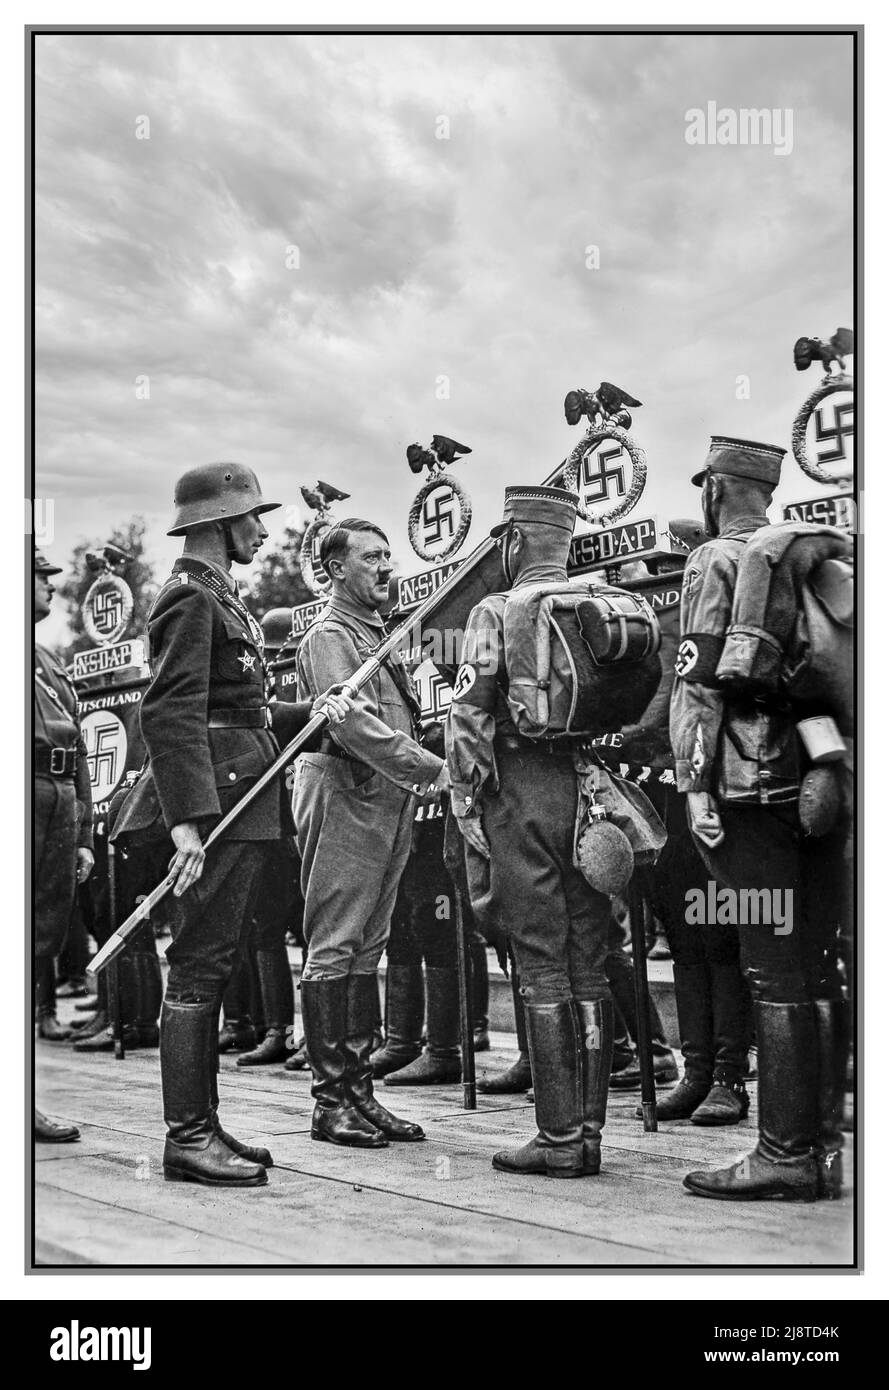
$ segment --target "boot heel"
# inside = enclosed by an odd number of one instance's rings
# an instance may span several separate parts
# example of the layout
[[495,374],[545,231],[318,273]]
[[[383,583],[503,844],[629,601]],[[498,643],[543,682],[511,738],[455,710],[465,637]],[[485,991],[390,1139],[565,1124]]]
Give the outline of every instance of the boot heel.
[[163,1170],[164,1180],[170,1182],[186,1182],[190,1180],[189,1176],[180,1170],[164,1165]]

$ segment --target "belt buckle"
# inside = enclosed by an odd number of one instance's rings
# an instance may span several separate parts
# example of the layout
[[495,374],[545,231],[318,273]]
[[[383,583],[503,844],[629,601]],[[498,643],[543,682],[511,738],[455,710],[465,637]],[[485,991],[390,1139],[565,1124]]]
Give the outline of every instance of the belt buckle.
[[50,771],[51,775],[64,775],[66,768],[66,756],[67,750],[59,747],[53,747],[50,751]]

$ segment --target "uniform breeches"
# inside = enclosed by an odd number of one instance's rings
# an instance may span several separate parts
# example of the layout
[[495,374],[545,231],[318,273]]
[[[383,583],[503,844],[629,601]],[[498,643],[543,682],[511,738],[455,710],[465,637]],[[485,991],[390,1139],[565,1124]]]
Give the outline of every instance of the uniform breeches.
[[78,832],[78,807],[73,781],[37,776],[34,785],[35,836],[34,851],[35,901],[34,920],[34,953],[37,958],[52,958],[61,951],[73,912],[76,887],[76,859]]
[[314,753],[298,760],[293,806],[302,866],[301,883],[305,901],[304,932],[307,948],[303,979],[331,979],[348,975],[375,973],[387,940],[399,883],[410,852],[415,804],[413,798],[383,776],[354,761]]
[[172,942],[166,953],[169,969],[166,996],[170,1002],[189,1003],[220,999],[229,980],[236,956],[243,947],[250,928],[269,845],[267,841],[223,841],[209,852],[201,879],[179,899],[168,899],[172,904],[169,917]]
[[799,831],[795,805],[791,807],[719,807],[726,839],[715,851],[699,846],[705,865],[720,888],[758,891],[760,905],[755,911],[739,897],[737,909],[742,964],[755,1000],[768,1003],[795,1003],[842,997],[838,965],[839,934],[849,908],[850,870],[845,854],[845,832],[807,839]]
[[604,962],[608,951],[609,898],[593,890],[572,863],[576,802],[576,775],[571,760],[534,752],[498,754],[500,793],[482,795],[483,825],[491,847],[490,862],[467,850],[467,872],[473,909],[483,930],[490,928],[506,933],[513,948],[525,998],[530,1003],[549,1003],[574,998],[592,999],[610,997]]

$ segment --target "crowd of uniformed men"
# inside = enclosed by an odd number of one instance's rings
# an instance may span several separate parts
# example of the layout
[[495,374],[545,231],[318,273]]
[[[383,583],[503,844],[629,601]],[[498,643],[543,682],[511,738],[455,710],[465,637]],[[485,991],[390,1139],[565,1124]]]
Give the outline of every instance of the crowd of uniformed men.
[[[218,1052],[237,1049],[239,1064],[312,1069],[312,1139],[373,1148],[425,1139],[422,1128],[383,1107],[373,1088],[456,1083],[461,1075],[453,882],[465,893],[476,1049],[487,1048],[487,941],[512,973],[519,1058],[506,1072],[482,1078],[482,1093],[533,1092],[538,1132],[521,1148],[492,1156],[499,1171],[579,1178],[599,1173],[609,1087],[639,1086],[633,988],[616,899],[578,866],[575,851],[577,775],[570,746],[522,737],[503,685],[505,594],[526,585],[563,584],[576,517],[575,495],[551,487],[509,487],[502,521],[491,533],[499,547],[504,593],[486,597],[468,615],[460,670],[444,725],[423,721],[410,675],[397,651],[359,692],[346,699],[341,688],[381,642],[392,567],[388,538],[375,522],[346,518],[324,534],[319,557],[332,586],[323,614],[300,642],[288,645],[273,614],[261,628],[240,598],[231,567],[250,564],[266,537],[262,516],[272,508],[251,469],[213,463],[189,471],[176,483],[173,534],[184,547],[153,605],[148,631],[152,680],[140,708],[147,763],[134,785],[115,798],[110,817],[127,909],[171,867],[176,883],[163,918],[169,967],[163,1002],[154,932],[147,927],[121,961],[127,1043],[160,1047],[167,1179],[250,1186],[266,1184],[271,1154],[227,1134],[218,1115]],[[657,1117],[709,1125],[736,1123],[748,1114],[747,1077],[758,1047],[758,1140],[752,1152],[726,1169],[689,1174],[684,1186],[705,1198],[810,1200],[840,1196],[843,1103],[849,1044],[849,1003],[840,950],[849,933],[849,818],[817,841],[802,833],[799,815],[801,751],[792,708],[726,694],[714,678],[730,617],[738,560],[748,537],[765,525],[784,450],[716,436],[695,484],[701,488],[706,535],[685,564],[680,625],[683,641],[669,717],[677,780],[650,792],[667,837],[659,859],[639,870],[643,890],[671,945],[684,1068],[681,1079],[654,1006],[649,1027],[660,1094]],[[76,893],[92,869],[90,794],[73,688],[58,660],[35,647],[35,984],[39,1036],[90,1052],[113,1047],[106,997],[84,999],[85,1021],[72,1032],[56,1021],[55,979]],[[713,881],[722,888],[761,887],[794,895],[794,930],[689,921],[688,893]],[[297,759],[292,786],[279,777],[206,857],[205,835],[318,709],[330,718]],[[47,617],[57,567],[34,553],[34,618]],[[48,1143],[77,1139],[77,1129],[36,1113],[35,1137]],[[303,941],[298,1038],[287,932]],[[296,673],[295,700],[275,696],[269,667]],[[377,982],[382,952],[388,951],[384,1038]]]

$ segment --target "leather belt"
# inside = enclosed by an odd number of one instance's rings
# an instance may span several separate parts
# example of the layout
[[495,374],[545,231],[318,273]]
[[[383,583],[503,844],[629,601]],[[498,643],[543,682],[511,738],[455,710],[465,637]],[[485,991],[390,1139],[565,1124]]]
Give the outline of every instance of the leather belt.
[[251,728],[266,729],[270,726],[266,708],[250,708],[248,709],[211,709],[208,714],[208,728]]
[[48,748],[42,747],[35,749],[34,762],[34,770],[37,775],[47,775],[59,778],[73,779],[76,775],[78,754],[77,749],[67,749],[59,747]]

